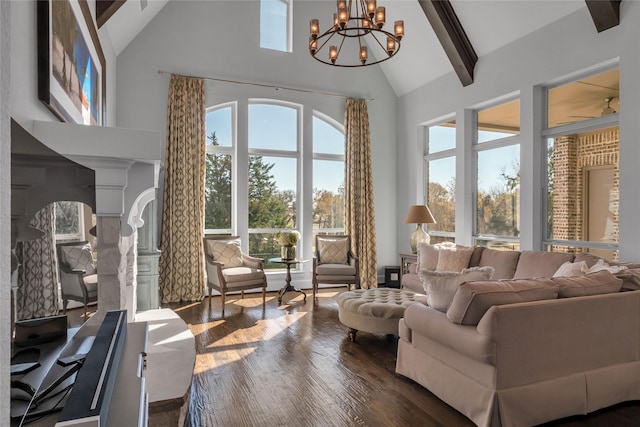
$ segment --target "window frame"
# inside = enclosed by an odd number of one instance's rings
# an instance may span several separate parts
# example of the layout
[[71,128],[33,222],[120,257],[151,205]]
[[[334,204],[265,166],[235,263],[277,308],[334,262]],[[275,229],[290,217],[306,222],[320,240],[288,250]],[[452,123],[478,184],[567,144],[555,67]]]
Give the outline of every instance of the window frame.
[[553,246],[571,249],[592,249],[607,250],[619,253],[619,242],[599,242],[584,240],[568,240],[550,238],[548,232],[549,228],[548,213],[549,206],[547,196],[549,183],[547,178],[548,168],[548,139],[570,135],[590,132],[613,127],[620,128],[619,117],[619,112],[607,115],[552,127],[548,126],[549,102],[549,91],[557,87],[616,69],[620,70],[619,62],[566,78],[545,86],[543,92],[542,112],[544,119],[542,158],[543,196],[542,200],[543,208],[541,217],[543,234],[542,239],[542,247],[549,251]]
[[[452,121],[456,122],[455,130],[456,140],[459,129],[455,113],[444,117],[437,121],[426,124],[423,127],[424,130],[423,135],[423,180],[424,184],[423,198],[424,204],[428,207],[429,195],[429,161],[440,160],[447,158],[453,158],[456,165],[453,175],[456,180],[456,188],[458,184],[457,169],[457,164],[459,160],[458,155],[457,142],[452,148],[431,153],[429,150],[429,128],[439,126]],[[454,231],[449,232],[434,230],[428,230],[429,236],[451,241],[455,241],[456,236],[455,221],[454,222]],[[454,212],[458,207],[454,205]],[[434,219],[438,222],[438,217]]]
[[68,201],[58,201],[53,203],[57,204],[63,202],[75,203],[77,208],[78,226],[78,233],[59,233],[56,226],[55,241],[80,241],[85,240],[84,211],[84,203],[71,200]]
[[[512,146],[519,145],[519,165],[522,161],[522,132],[515,135],[482,142],[478,142],[478,115],[480,111],[488,109],[515,101],[520,99],[520,128],[522,125],[522,101],[519,93],[511,96],[497,99],[478,108],[472,110],[472,124],[473,132],[471,148],[473,161],[471,171],[473,178],[472,207],[473,212],[472,219],[471,237],[474,244],[481,240],[488,241],[502,242],[520,247],[520,233],[517,237],[492,234],[481,234],[477,233],[478,225],[478,205],[477,200],[479,191],[478,188],[478,169],[479,153]],[[520,211],[517,217],[521,217]]]

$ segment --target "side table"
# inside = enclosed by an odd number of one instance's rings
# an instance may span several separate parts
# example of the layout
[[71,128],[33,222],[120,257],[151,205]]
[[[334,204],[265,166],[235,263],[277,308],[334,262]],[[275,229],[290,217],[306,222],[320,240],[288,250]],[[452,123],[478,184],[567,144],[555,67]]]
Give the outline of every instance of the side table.
[[279,290],[278,295],[278,303],[281,304],[282,298],[286,292],[292,291],[304,294],[304,300],[306,303],[306,293],[300,289],[295,287],[291,285],[291,275],[290,270],[291,266],[300,263],[308,262],[309,260],[305,259],[297,258],[289,260],[283,259],[280,257],[268,259],[271,263],[285,264],[286,266],[285,286]]
[[409,265],[417,262],[417,254],[410,252],[400,252],[399,254],[401,259],[400,272],[400,284],[402,279],[402,275],[409,272]]

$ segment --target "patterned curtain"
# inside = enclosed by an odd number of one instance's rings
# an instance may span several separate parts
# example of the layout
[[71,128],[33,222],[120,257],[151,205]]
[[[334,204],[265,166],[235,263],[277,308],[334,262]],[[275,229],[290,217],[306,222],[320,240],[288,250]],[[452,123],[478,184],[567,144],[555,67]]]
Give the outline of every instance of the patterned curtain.
[[360,270],[361,284],[363,288],[372,288],[377,287],[377,260],[374,203],[371,162],[371,147],[367,105],[366,100],[356,99],[347,99],[345,111],[345,126],[346,144],[345,167],[346,171],[345,198],[345,233],[351,235],[352,249],[360,261]]
[[159,281],[163,303],[201,300],[204,295],[204,265],[202,244],[204,221],[205,145],[206,132],[205,119],[205,101],[204,84],[202,80],[172,75],[170,83],[168,103],[166,152],[164,170],[164,184]]
[[55,245],[55,205],[52,203],[36,213],[30,224],[31,227],[41,230],[45,234],[40,238],[35,240],[17,243],[16,252],[20,265],[18,271],[18,282],[16,315],[17,319],[22,320],[58,315],[58,289],[56,273],[57,267]]

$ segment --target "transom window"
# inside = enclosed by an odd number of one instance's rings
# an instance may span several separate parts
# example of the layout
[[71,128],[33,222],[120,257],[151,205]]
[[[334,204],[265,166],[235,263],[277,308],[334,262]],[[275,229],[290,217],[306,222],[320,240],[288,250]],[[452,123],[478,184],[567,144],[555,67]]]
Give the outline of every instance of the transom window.
[[292,0],[260,0],[260,48],[276,50],[286,52],[291,52],[291,32]]

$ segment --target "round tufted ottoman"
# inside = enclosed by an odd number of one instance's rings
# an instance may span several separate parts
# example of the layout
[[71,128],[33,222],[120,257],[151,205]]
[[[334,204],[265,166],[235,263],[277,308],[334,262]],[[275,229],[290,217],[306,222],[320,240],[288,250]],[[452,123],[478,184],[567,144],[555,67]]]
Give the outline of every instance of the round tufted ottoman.
[[406,307],[415,302],[427,303],[426,296],[409,291],[390,288],[374,288],[370,289],[359,289],[341,293],[337,298],[339,309],[339,321],[349,328],[349,338],[354,341],[357,330],[379,334],[398,334],[398,327],[399,319],[403,317]]

